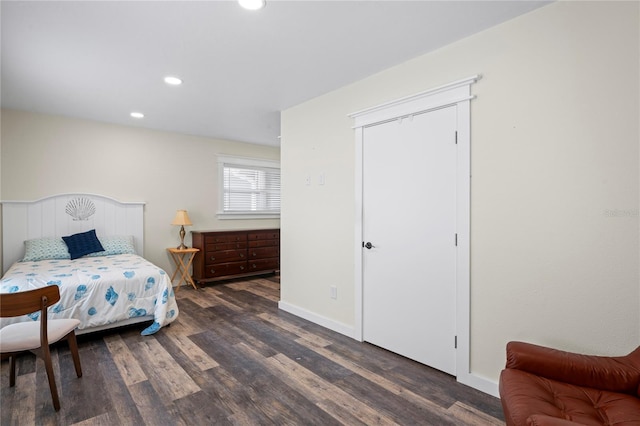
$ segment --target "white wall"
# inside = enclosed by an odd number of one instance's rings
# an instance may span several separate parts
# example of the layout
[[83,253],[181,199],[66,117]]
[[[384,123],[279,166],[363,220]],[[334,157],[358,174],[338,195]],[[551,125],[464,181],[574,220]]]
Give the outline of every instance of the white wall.
[[83,192],[104,195],[123,201],[145,201],[145,257],[167,270],[173,268],[165,248],[179,245],[179,227],[169,225],[178,209],[186,209],[194,225],[186,228],[185,244],[191,245],[190,230],[279,227],[279,220],[217,220],[218,200],[216,154],[225,154],[279,160],[279,149],[271,147],[127,127],[62,117],[7,110],[2,110],[1,191],[3,200],[35,200],[52,194]]
[[[638,2],[557,2],[468,38],[282,112],[281,152],[282,170],[282,305],[334,328],[348,332],[354,325],[354,132],[347,114],[479,73],[484,77],[471,88],[477,97],[472,103],[471,301],[471,374],[494,383],[504,364],[504,347],[508,340],[525,340],[567,349],[602,354],[624,354],[640,344],[639,203],[640,10]],[[338,300],[330,299],[329,285],[338,286]],[[326,185],[317,185],[317,175],[326,173]],[[312,175],[312,185],[305,186],[305,175]]]

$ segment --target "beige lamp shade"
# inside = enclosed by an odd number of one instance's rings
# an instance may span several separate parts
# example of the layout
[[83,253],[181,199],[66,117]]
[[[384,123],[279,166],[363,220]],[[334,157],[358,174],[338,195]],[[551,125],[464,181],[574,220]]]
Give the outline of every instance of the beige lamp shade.
[[192,223],[188,215],[186,210],[178,210],[174,219],[172,223],[170,224],[175,225],[190,226],[193,224]]

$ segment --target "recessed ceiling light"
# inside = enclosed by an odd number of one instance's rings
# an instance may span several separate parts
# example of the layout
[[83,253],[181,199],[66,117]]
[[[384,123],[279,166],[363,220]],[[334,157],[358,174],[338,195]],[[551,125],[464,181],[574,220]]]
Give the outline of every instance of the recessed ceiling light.
[[244,8],[250,10],[258,10],[264,8],[266,4],[266,0],[238,0],[239,4]]
[[139,119],[144,118],[144,114],[140,112],[131,112],[130,115],[131,117]]
[[182,84],[182,80],[180,78],[173,76],[168,76],[164,78],[165,83],[169,84],[170,85],[178,85]]

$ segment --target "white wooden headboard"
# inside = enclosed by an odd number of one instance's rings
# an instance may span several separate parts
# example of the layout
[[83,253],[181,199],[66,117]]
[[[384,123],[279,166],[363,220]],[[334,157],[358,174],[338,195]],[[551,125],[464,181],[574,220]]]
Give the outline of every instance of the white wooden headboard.
[[102,195],[76,193],[55,195],[34,201],[2,201],[3,274],[15,262],[24,257],[24,240],[46,237],[64,236],[95,229],[98,236],[121,235],[133,235],[137,254],[143,256],[144,241],[143,202],[130,202],[124,203]]

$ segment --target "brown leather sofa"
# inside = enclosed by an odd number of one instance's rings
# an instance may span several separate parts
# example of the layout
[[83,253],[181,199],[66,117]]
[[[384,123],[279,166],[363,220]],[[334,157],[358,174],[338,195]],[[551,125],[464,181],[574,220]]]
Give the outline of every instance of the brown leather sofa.
[[507,426],[538,425],[568,426],[577,424],[590,425],[614,425],[619,426],[640,425],[640,346],[627,356],[611,357],[577,354],[521,342],[508,342],[507,347],[507,357],[506,368],[500,373],[499,390]]

